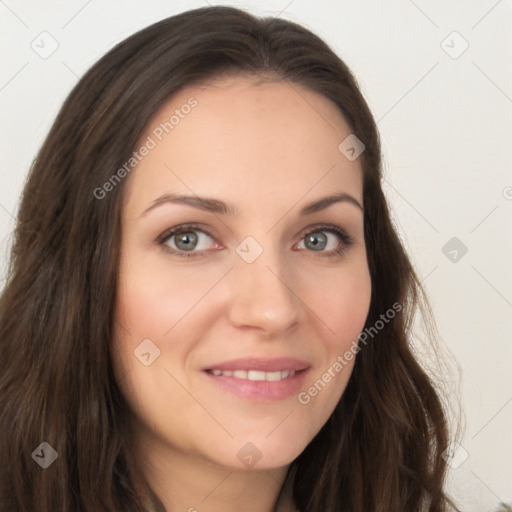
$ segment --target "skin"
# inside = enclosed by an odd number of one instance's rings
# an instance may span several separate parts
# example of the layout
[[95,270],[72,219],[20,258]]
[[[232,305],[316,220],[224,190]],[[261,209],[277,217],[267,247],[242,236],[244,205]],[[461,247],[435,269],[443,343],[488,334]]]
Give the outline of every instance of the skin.
[[[277,82],[254,85],[254,78],[223,77],[206,86],[189,86],[170,99],[152,119],[140,142],[193,96],[199,103],[141,162],[127,179],[122,210],[122,245],[115,320],[114,363],[118,383],[134,415],[134,447],[150,484],[168,510],[210,512],[291,510],[288,489],[276,503],[290,463],[300,454],[329,418],[347,385],[355,360],[351,361],[306,405],[300,403],[296,394],[283,400],[258,402],[241,398],[214,385],[201,369],[211,364],[249,356],[272,358],[286,356],[308,361],[311,366],[302,390],[307,390],[350,346],[364,327],[369,307],[371,287],[365,247],[362,210],[349,201],[338,202],[321,211],[299,217],[301,206],[339,191],[350,195],[362,205],[362,170],[359,159],[350,162],[337,147],[351,132],[336,106],[327,99],[300,86]],[[165,203],[140,216],[164,192],[220,199],[234,206],[240,215],[214,214],[188,205]],[[159,245],[156,239],[168,229],[187,222],[199,223],[214,234],[193,231],[199,238],[193,252],[203,255],[189,258],[171,254],[165,247],[180,251],[176,236]],[[253,263],[247,263],[235,250],[248,235],[254,238],[264,251]],[[160,355],[147,367],[133,354],[138,345],[148,337],[160,349]],[[337,235],[315,227],[323,223],[341,227],[354,241],[341,255],[324,256],[345,243]],[[261,459],[249,468],[236,455],[250,441],[261,452]],[[315,251],[306,241],[307,232],[328,238],[324,249]]]

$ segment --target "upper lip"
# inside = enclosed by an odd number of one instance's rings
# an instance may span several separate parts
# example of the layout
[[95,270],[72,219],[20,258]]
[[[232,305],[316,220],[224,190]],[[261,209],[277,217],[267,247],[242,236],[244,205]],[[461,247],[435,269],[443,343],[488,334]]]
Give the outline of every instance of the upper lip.
[[309,367],[311,364],[305,361],[287,357],[283,357],[281,358],[270,359],[256,358],[242,358],[214,364],[204,368],[203,370],[211,370],[216,369],[224,371],[235,370],[243,370],[248,371],[252,370],[268,372],[290,370],[300,371]]

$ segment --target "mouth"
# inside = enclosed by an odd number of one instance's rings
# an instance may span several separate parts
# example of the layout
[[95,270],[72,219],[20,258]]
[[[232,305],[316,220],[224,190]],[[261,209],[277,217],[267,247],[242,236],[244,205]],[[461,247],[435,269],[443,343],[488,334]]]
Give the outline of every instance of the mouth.
[[237,397],[255,402],[265,402],[283,400],[298,394],[305,381],[311,367],[309,363],[287,358],[272,360],[265,360],[249,359],[233,361],[216,365],[204,369],[203,373],[216,388],[222,392],[236,395]]

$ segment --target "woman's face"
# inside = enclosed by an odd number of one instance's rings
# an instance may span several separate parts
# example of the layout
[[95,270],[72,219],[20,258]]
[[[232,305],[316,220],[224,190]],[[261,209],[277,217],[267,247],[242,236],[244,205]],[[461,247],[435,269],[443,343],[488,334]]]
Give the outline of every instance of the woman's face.
[[[369,307],[371,285],[365,250],[362,203],[362,171],[359,159],[346,158],[338,146],[352,133],[334,104],[324,97],[287,82],[253,85],[248,78],[219,78],[214,84],[184,88],[160,109],[141,138],[140,162],[127,179],[122,215],[122,247],[115,321],[114,361],[117,380],[135,416],[138,438],[143,448],[168,457],[173,453],[197,458],[232,468],[278,468],[294,460],[329,419],[347,384],[356,359],[339,361],[354,344],[363,328]],[[336,194],[340,201],[322,201]]]

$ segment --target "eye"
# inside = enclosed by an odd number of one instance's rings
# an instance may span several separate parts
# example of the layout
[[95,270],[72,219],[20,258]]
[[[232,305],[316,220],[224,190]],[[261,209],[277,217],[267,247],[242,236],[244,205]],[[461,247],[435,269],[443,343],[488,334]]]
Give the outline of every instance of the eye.
[[[164,250],[180,257],[191,257],[204,256],[210,247],[215,238],[213,234],[208,232],[204,227],[196,224],[187,224],[173,227],[167,230],[158,237],[157,243],[162,246]],[[302,238],[298,245],[300,249],[309,249],[309,252],[315,252],[324,257],[334,257],[343,254],[353,243],[353,239],[343,230],[337,226],[329,225],[321,225],[307,231],[302,234]]]
[[202,226],[192,225],[185,225],[177,226],[166,231],[157,239],[157,242],[170,252],[184,257],[197,256],[199,252],[207,250],[211,243],[208,239],[213,240],[213,235],[208,233]]
[[353,239],[343,230],[335,226],[325,225],[327,226],[318,226],[313,230],[306,232],[299,244],[299,248],[304,248],[304,246],[314,252],[323,253],[320,255],[328,257],[340,255],[346,251],[349,246],[353,244]]

